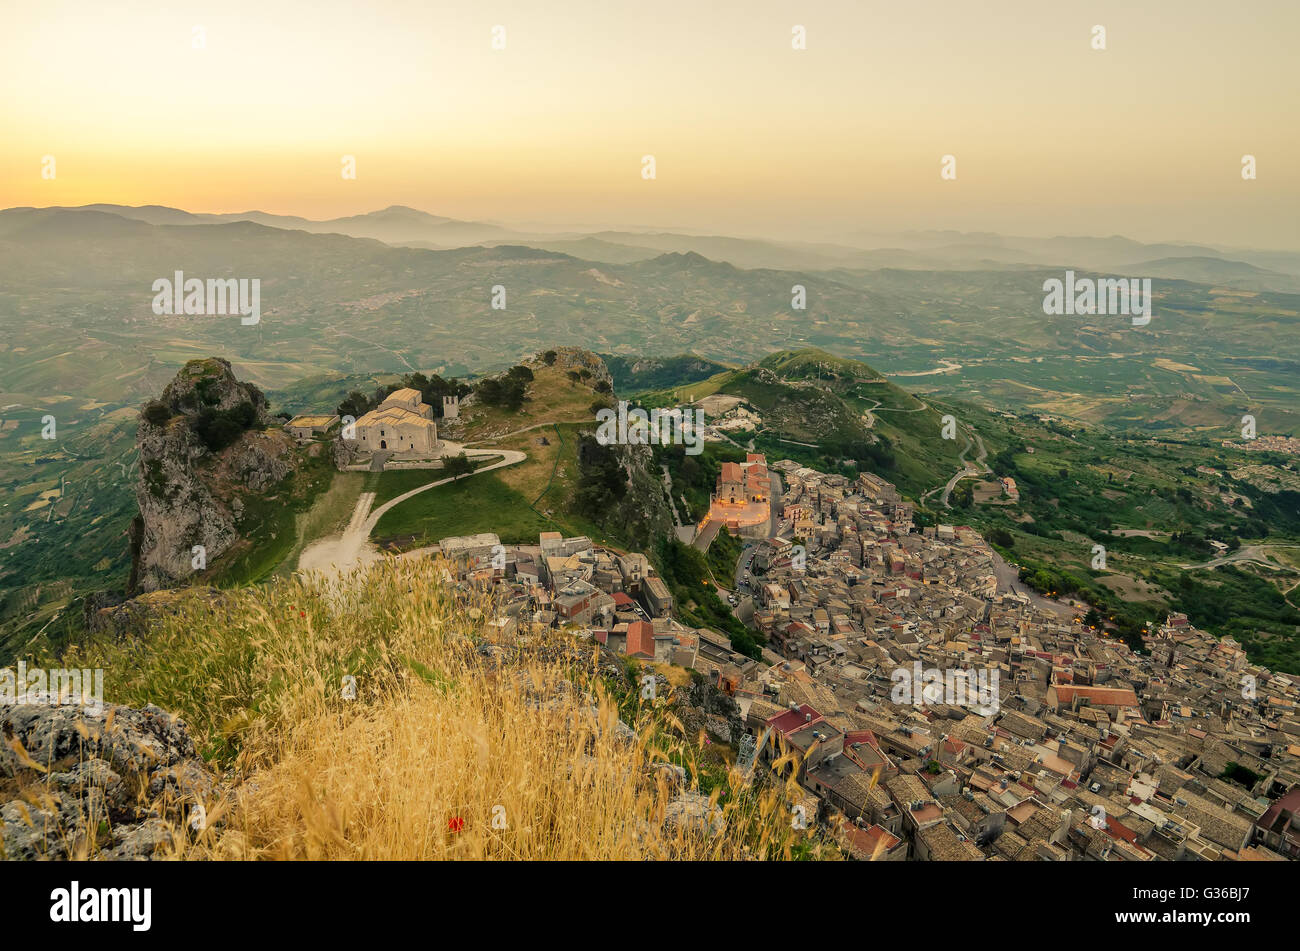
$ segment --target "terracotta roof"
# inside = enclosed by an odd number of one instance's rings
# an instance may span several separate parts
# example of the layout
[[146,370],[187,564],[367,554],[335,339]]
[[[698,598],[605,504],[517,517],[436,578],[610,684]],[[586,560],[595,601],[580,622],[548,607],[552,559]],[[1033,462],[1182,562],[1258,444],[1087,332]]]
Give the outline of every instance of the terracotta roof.
[[[807,723],[815,723],[822,719],[821,714],[811,706],[803,704],[796,710],[787,710],[783,713],[770,718],[767,722],[767,726],[782,734],[791,732],[802,727]],[[812,720],[806,720],[805,716],[811,716]]]
[[642,657],[649,659],[654,657],[654,632],[653,627],[650,623],[643,621],[636,621],[628,624],[628,630],[626,646],[626,655]]
[[1057,684],[1052,686],[1060,702],[1069,703],[1076,697],[1087,700],[1096,705],[1137,706],[1138,702],[1135,692],[1128,688],[1114,688],[1079,686]]

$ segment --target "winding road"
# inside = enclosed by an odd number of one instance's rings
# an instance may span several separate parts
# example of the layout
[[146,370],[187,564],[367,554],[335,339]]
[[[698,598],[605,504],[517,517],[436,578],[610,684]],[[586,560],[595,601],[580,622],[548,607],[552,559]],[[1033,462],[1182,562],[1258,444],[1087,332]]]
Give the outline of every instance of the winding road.
[[[966,438],[966,443],[958,458],[962,466],[948,481],[942,490],[941,502],[945,509],[951,509],[950,496],[958,482],[965,478],[974,477],[984,474],[992,474],[992,470],[986,465],[987,451],[979,434],[972,431]],[[968,462],[965,457],[972,447],[972,437],[978,449],[975,463]],[[940,490],[936,487],[921,495],[921,502]]]
[[1287,566],[1277,564],[1266,560],[1268,551],[1277,548],[1293,549],[1300,548],[1296,545],[1251,545],[1244,546],[1238,550],[1201,564],[1182,564],[1177,567],[1187,570],[1204,569],[1211,569],[1223,565],[1246,561],[1254,563],[1271,570],[1296,570]]
[[[359,496],[349,524],[342,534],[325,537],[308,545],[300,555],[298,570],[304,572],[318,572],[328,575],[341,576],[351,572],[360,565],[377,560],[381,554],[368,539],[381,517],[395,506],[427,490],[454,481],[452,477],[445,477],[417,487],[389,500],[371,511],[375,496],[374,492],[364,492]],[[464,451],[467,457],[502,456],[501,460],[477,469],[461,478],[472,478],[477,474],[519,463],[527,458],[524,452],[512,450],[468,450]]]

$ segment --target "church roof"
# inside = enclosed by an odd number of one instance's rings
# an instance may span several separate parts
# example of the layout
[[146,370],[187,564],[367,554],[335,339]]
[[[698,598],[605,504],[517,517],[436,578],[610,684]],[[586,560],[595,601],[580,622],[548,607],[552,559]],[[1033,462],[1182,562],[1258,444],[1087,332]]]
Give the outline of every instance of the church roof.
[[382,405],[378,409],[368,412],[357,421],[356,425],[361,426],[377,425],[382,423],[391,424],[406,424],[413,423],[431,427],[436,425],[433,421],[400,406]]

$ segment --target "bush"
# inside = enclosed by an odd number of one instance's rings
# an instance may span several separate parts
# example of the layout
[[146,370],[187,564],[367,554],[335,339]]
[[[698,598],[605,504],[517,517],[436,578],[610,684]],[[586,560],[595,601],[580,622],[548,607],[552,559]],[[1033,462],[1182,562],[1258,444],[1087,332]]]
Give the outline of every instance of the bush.
[[210,407],[204,407],[195,418],[193,426],[195,432],[209,451],[218,452],[232,444],[247,430],[252,427],[256,420],[256,410],[251,402],[246,401],[229,410],[216,410]]
[[527,384],[533,379],[533,374],[528,368],[516,365],[499,378],[489,378],[481,381],[474,390],[482,404],[502,407],[512,411],[518,411],[526,399]]
[[160,401],[151,401],[144,409],[142,415],[146,421],[155,426],[163,426],[171,419],[172,415],[169,407],[164,403]]

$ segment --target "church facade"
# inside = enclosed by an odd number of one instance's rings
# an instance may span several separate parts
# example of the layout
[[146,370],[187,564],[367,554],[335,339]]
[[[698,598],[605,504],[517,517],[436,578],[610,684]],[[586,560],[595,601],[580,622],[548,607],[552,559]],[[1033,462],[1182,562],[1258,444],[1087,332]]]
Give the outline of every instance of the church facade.
[[432,408],[423,402],[419,390],[404,387],[389,395],[380,405],[357,420],[355,424],[355,438],[359,449],[370,452],[387,451],[397,456],[420,457],[436,455],[440,449]]

